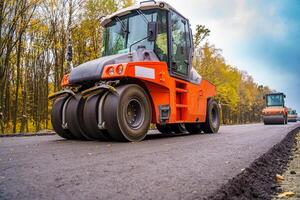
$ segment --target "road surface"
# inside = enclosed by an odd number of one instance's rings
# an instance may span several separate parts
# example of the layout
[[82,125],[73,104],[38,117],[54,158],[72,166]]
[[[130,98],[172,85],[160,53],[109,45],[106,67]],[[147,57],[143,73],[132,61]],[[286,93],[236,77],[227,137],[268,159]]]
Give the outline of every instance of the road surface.
[[133,143],[100,142],[90,141],[70,141],[64,140],[57,136],[43,136],[0,138],[0,199],[123,199],[200,199],[211,195],[229,180],[238,174],[252,162],[280,141],[292,130],[298,127],[300,123],[289,123],[289,125],[281,125],[265,126],[261,124],[229,126],[223,126],[218,134],[208,134],[184,135],[168,137],[153,132],[143,142]]

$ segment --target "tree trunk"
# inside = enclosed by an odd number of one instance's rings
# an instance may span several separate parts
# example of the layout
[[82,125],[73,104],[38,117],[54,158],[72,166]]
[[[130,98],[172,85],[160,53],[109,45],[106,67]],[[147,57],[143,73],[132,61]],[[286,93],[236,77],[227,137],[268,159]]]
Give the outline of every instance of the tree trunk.
[[27,115],[26,111],[27,105],[27,71],[25,68],[24,77],[23,88],[22,105],[22,119],[20,128],[20,132],[25,132],[25,129],[27,121]]
[[16,84],[16,88],[14,104],[13,117],[13,133],[16,133],[17,122],[18,106],[18,100],[20,80],[20,66],[21,60],[20,62],[21,57],[22,45],[22,35],[20,35],[17,50],[17,62],[16,69],[17,67]]

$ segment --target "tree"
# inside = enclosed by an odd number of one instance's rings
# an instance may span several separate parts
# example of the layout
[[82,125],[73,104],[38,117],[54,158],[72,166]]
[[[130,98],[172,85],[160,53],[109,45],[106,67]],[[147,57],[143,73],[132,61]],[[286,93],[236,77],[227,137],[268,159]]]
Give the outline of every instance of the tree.
[[194,43],[195,49],[199,48],[200,47],[200,43],[207,37],[210,35],[210,30],[203,25],[196,25],[196,33],[194,35]]
[[261,117],[260,116],[261,111],[264,106],[263,95],[271,91],[268,87],[260,86],[254,82],[252,77],[245,72],[238,70],[238,69],[227,64],[222,56],[222,51],[207,42],[199,49],[201,52],[200,57],[195,57],[194,65],[203,78],[212,82],[217,88],[217,93],[216,100],[218,100],[222,107],[223,124],[227,124],[242,123],[259,122]]
[[0,0],[0,79],[0,87],[4,89],[0,91],[0,128],[1,132],[19,132],[34,131],[51,128],[49,112],[51,105],[47,98],[48,94],[60,89],[60,82],[63,74],[67,72],[69,68],[66,60],[66,51],[68,44],[68,39],[71,38],[75,48],[75,52],[74,56],[75,66],[85,61],[97,58],[101,55],[102,37],[102,30],[99,20],[99,16],[110,14],[118,9],[131,5],[134,3],[130,0],[56,0],[58,1],[48,0],[41,1],[39,0]]

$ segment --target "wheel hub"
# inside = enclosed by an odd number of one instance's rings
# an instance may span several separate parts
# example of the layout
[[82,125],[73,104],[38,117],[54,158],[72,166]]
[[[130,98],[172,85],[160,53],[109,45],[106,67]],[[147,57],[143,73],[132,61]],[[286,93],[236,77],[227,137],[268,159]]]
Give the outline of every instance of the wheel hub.
[[129,127],[133,129],[138,129],[143,124],[144,120],[144,114],[145,112],[142,107],[141,102],[137,99],[131,99],[128,103],[126,111],[126,121]]

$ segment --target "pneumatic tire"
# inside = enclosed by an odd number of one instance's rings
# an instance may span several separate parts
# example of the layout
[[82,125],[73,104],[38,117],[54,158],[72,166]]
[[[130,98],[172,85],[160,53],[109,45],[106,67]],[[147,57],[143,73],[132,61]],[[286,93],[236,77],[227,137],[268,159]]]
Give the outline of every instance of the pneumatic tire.
[[178,124],[170,124],[170,129],[176,134],[178,134],[186,132],[186,130],[185,125],[181,123],[176,123]]
[[62,126],[62,112],[65,101],[66,103],[67,97],[61,97],[63,98],[59,98],[54,101],[53,106],[51,112],[51,120],[52,126],[55,132],[61,137],[67,139],[76,139],[68,129],[63,129]]
[[179,123],[177,124],[163,124],[165,125],[160,124],[156,124],[156,127],[158,131],[165,134],[169,134],[173,133],[177,134],[186,132],[186,129],[184,124]]
[[283,121],[280,123],[276,123],[278,124],[282,124],[283,125],[287,124],[287,119],[285,115],[283,115]]
[[168,134],[172,133],[172,131],[169,125],[170,124],[163,124],[165,125],[160,124],[156,124],[156,127],[159,132],[164,134]]
[[148,131],[152,117],[152,113],[150,101],[145,91],[139,86],[135,84],[129,84],[127,85],[123,85],[116,88],[118,94],[110,93],[107,97],[104,104],[104,119],[106,127],[109,133],[112,138],[118,141],[140,141],[144,139]]
[[96,140],[101,140],[106,141],[110,139],[109,135],[107,131],[108,130],[100,130],[98,127],[99,118],[98,120],[99,112],[103,112],[104,111],[99,111],[99,105],[101,98],[105,98],[104,94],[100,94],[102,95],[95,95],[88,98],[85,103],[83,111],[83,117],[84,127],[86,127],[86,134],[90,137]]
[[72,97],[69,101],[66,108],[66,118],[67,126],[70,131],[76,138],[76,139],[83,140],[92,140],[92,138],[88,136],[87,132],[84,126],[83,119],[83,111],[85,100],[79,95],[75,96],[77,97]]
[[205,133],[217,133],[219,129],[220,125],[220,110],[219,106],[215,100],[214,99],[210,99],[208,102],[207,107],[206,120],[204,124],[201,124],[201,128],[204,132]]
[[288,124],[288,116],[285,116],[285,124]]
[[192,134],[197,134],[202,132],[202,128],[200,123],[186,123],[185,126],[187,131]]

